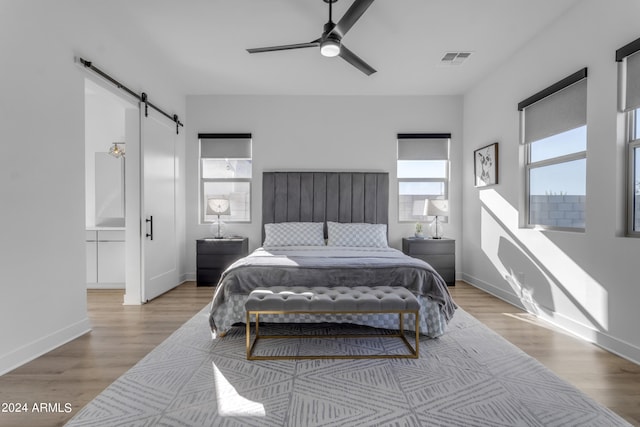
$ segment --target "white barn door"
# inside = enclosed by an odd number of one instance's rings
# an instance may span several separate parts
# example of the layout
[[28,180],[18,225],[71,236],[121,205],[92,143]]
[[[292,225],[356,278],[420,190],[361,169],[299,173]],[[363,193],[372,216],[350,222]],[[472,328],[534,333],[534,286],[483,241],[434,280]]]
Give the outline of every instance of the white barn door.
[[150,107],[145,117],[144,104],[141,109],[141,178],[142,248],[141,303],[146,302],[164,293],[178,285],[179,276],[176,213],[176,125]]

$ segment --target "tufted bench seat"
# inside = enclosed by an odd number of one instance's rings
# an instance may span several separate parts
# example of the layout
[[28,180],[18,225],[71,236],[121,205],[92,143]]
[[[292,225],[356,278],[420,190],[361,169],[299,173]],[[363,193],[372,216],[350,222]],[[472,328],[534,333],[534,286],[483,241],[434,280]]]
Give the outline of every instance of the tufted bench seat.
[[[245,303],[246,319],[246,343],[247,359],[254,360],[332,358],[417,358],[419,347],[419,303],[416,297],[405,288],[388,286],[366,287],[282,287],[258,288],[251,292]],[[409,354],[343,355],[328,355],[260,356],[254,355],[254,349],[258,339],[277,338],[304,338],[312,335],[260,335],[259,318],[261,314],[398,314],[398,330],[396,334],[313,335],[314,338],[359,337],[369,337],[400,338],[409,350]],[[404,333],[404,315],[414,315],[416,328],[415,335],[415,348],[411,346]],[[251,317],[255,315],[255,340],[251,344]]]

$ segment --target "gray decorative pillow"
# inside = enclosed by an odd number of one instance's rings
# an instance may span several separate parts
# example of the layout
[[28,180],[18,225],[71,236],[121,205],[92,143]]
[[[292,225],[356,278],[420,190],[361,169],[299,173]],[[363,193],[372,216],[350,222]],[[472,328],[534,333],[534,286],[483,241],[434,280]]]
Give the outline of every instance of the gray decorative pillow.
[[284,222],[282,223],[273,223],[265,224],[265,240],[263,244],[264,247],[273,246],[325,246],[324,235],[324,223],[320,222]]
[[387,224],[353,223],[344,223],[328,222],[328,246],[370,247],[383,248],[388,247],[387,238]]

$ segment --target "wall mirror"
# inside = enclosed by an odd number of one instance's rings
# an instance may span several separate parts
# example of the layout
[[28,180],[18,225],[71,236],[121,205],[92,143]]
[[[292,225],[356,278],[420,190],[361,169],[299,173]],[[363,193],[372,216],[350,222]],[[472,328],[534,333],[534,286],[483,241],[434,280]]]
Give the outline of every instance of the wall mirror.
[[123,227],[125,224],[125,188],[124,171],[125,161],[124,157],[116,158],[105,152],[95,152],[95,200],[96,226],[107,227]]

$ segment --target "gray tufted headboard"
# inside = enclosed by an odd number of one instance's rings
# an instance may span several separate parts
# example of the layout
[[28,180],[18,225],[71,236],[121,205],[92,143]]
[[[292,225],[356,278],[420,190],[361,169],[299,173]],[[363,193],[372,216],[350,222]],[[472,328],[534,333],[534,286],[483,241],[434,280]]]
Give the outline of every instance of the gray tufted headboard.
[[[263,172],[262,224],[284,222],[362,222],[388,224],[389,177],[387,172]],[[261,234],[264,241],[264,226]]]

